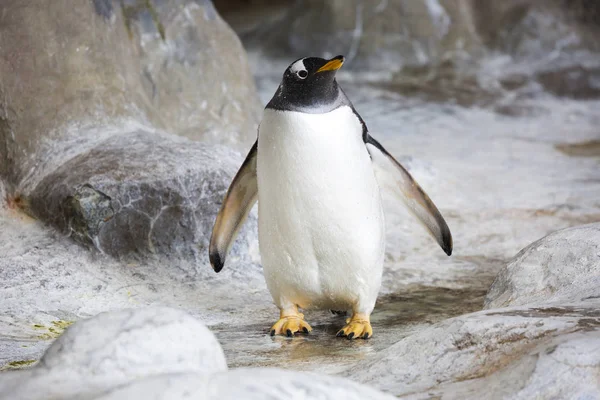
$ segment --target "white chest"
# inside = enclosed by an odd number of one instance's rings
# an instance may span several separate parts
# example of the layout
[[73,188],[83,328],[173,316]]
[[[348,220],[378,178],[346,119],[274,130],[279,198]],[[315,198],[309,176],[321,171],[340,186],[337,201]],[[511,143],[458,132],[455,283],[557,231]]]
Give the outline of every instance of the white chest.
[[266,110],[259,131],[257,167],[259,199],[259,240],[262,261],[268,286],[275,298],[283,293],[297,303],[349,303],[350,299],[339,299],[357,291],[357,285],[372,286],[370,274],[380,275],[380,266],[383,253],[383,218],[379,190],[368,153],[362,139],[362,128],[357,118],[349,107],[343,107],[326,114],[311,114]]

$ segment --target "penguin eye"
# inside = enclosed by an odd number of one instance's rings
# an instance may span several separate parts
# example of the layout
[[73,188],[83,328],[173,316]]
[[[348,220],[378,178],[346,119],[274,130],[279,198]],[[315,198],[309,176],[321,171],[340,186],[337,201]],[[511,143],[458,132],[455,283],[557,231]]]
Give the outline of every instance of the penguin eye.
[[308,72],[305,70],[301,70],[297,72],[297,76],[302,79],[304,79],[308,76]]

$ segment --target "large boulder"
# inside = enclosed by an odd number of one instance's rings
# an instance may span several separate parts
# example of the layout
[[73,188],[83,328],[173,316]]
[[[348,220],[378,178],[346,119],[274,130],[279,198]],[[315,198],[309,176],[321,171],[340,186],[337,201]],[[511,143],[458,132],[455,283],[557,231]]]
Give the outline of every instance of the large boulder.
[[24,165],[29,156],[36,153],[42,141],[59,139],[65,134],[66,126],[74,122],[104,124],[116,118],[132,118],[142,122],[148,121],[158,128],[194,139],[218,143],[241,144],[241,148],[249,147],[254,139],[260,108],[243,49],[234,32],[221,20],[210,1],[198,2],[191,0],[129,1],[101,0],[77,2],[60,0],[45,4],[30,0],[7,0],[0,5],[1,14],[12,16],[0,25],[0,91],[2,95],[0,102],[0,174],[8,176],[11,183],[18,183],[29,171],[30,165]]
[[600,396],[600,383],[596,378],[600,372],[600,358],[596,350],[600,336],[600,232],[600,224],[592,224],[553,232],[524,249],[499,273],[486,297],[485,310],[445,320],[405,338],[364,362],[360,370],[352,369],[343,374],[359,382],[372,385],[406,400],[436,397],[447,399],[510,398],[562,398],[574,395],[593,398]]
[[[117,135],[106,135],[102,129],[93,144],[89,140],[85,144],[86,148],[73,157],[68,156],[77,145],[75,139],[47,152],[40,152],[39,167],[49,173],[38,172],[36,182],[27,182],[26,209],[35,216],[54,225],[80,242],[117,258],[155,254],[174,259],[183,258],[207,263],[208,245],[214,220],[226,191],[242,160],[239,154],[225,147],[191,142],[187,139],[158,133],[143,127],[134,127],[129,133],[121,129]],[[256,238],[256,218],[251,215],[233,249],[234,254],[248,252],[248,247]]]
[[[153,113],[159,116],[164,123],[167,131],[193,139],[211,143],[229,144],[245,152],[250,148],[256,137],[256,132],[262,108],[257,96],[253,78],[250,72],[245,51],[237,36],[218,14],[210,0],[159,0],[149,1],[127,0],[124,7],[125,23],[129,25],[130,33],[138,44],[143,88],[153,108]],[[112,0],[96,0],[96,3],[120,4]],[[114,13],[118,15],[118,7],[113,7]]]
[[390,400],[394,397],[342,378],[299,372],[265,368],[259,369],[240,369],[208,376],[199,376],[195,374],[184,374],[167,376],[139,381],[122,388],[117,388],[105,395],[93,398],[99,400],[123,400],[137,398],[171,400],[180,400],[192,398],[211,400],[230,399],[267,400],[286,400],[291,398],[299,400],[319,399],[326,400],[336,400],[341,398],[351,400],[371,399],[376,400]]
[[[600,332],[583,332],[565,335],[537,346],[502,369],[489,376],[442,385],[430,391],[425,395],[445,399],[516,399],[520,400],[533,399],[561,399],[565,398],[586,399],[594,399],[600,397],[600,383],[597,376],[600,371],[600,352],[597,351]],[[426,398],[423,392],[420,396],[404,396],[400,398]]]
[[588,48],[598,49],[597,38],[600,9],[597,4],[584,0],[569,2],[558,0],[543,2],[532,0],[510,0],[499,2],[482,2],[471,0],[442,0],[438,1],[394,0],[385,1],[337,0],[324,2],[318,0],[296,1],[260,0],[246,1],[216,0],[215,4],[248,46],[272,55],[286,51],[293,54],[291,58],[311,55],[328,56],[343,54],[348,56],[348,68],[367,69],[377,71],[397,71],[404,67],[435,66],[449,59],[459,62],[466,61],[464,67],[473,66],[473,60],[492,49],[518,56],[524,55],[538,57],[556,49],[556,43],[560,43],[561,50]]
[[[205,261],[211,228],[225,192],[243,158],[239,153],[218,147],[218,143],[231,145],[245,155],[255,138],[260,107],[243,49],[236,35],[218,15],[210,1],[176,0],[136,1],[97,0],[74,3],[60,0],[45,4],[33,1],[8,0],[0,5],[0,13],[12,16],[0,26],[0,116],[0,173],[15,190],[11,194],[29,214],[55,226],[81,242],[117,257],[157,254],[171,257]],[[206,143],[202,145],[179,139],[164,132]]]
[[557,231],[535,242],[524,249],[505,267],[500,271],[486,296],[485,305],[487,309],[519,305],[560,304],[600,298],[600,224],[596,223]]
[[242,369],[228,371],[223,351],[213,334],[200,322],[184,312],[163,306],[103,313],[89,319],[77,322],[66,330],[49,348],[37,365],[30,369],[0,374],[0,397],[21,400],[33,400],[50,398],[73,399],[121,399],[144,398],[177,400],[186,398],[219,399],[237,398],[258,399],[287,399],[291,397],[301,399],[365,399],[392,399],[393,397],[342,378],[274,369]]
[[[471,392],[452,397],[452,390],[446,391],[448,398],[487,398],[490,387],[494,387],[494,398],[514,398],[518,393],[537,395],[566,393],[573,388],[600,396],[600,383],[588,380],[600,372],[600,359],[587,353],[598,344],[600,324],[599,303],[592,304],[575,304],[563,306],[515,307],[498,310],[487,310],[446,320],[405,338],[384,351],[364,361],[359,368],[353,368],[343,375],[356,381],[374,386],[399,397],[414,398],[433,398],[446,386],[460,383],[472,385]],[[566,365],[572,368],[569,374],[547,385]],[[559,358],[545,357],[557,348],[561,349]],[[464,383],[482,378],[488,379],[488,385],[475,382]],[[561,369],[545,370],[549,365],[560,366]],[[513,374],[510,369],[519,366],[519,373]],[[572,336],[584,332],[586,336]]]
[[[240,34],[247,45],[260,48],[273,56],[282,51],[292,52],[292,57],[347,55],[349,68],[394,71],[405,65],[418,65],[431,62],[441,57],[445,51],[467,50],[477,46],[478,39],[474,31],[474,23],[469,0],[418,1],[394,0],[379,2],[355,0],[337,0],[324,2],[317,0],[287,2],[288,8],[273,14],[272,9],[281,9],[278,1],[260,1],[251,3],[247,8],[263,7],[264,13],[250,12],[248,18],[240,18],[249,12],[239,5],[235,7],[229,1],[215,1],[225,17]],[[270,24],[252,23],[264,14],[271,15]]]
[[147,377],[172,373],[192,372],[205,374],[228,370],[222,349],[213,334],[200,322],[184,312],[170,308],[158,307],[99,314],[91,319],[79,321],[69,328],[53,343],[36,366],[28,370],[10,372],[0,375],[0,397],[15,399],[70,398],[81,398],[87,393],[97,393]]
[[249,249],[244,249],[240,255],[230,257],[224,270],[216,275],[208,263],[193,260],[166,258],[135,260],[118,260],[81,246],[55,230],[11,208],[0,211],[0,313],[0,370],[25,368],[41,358],[45,351],[71,322],[89,318],[106,311],[153,306],[166,306],[186,311],[206,324],[237,327],[236,335],[224,343],[239,346],[240,331],[260,333],[260,325],[269,326],[276,310],[267,289],[260,266],[247,259]]

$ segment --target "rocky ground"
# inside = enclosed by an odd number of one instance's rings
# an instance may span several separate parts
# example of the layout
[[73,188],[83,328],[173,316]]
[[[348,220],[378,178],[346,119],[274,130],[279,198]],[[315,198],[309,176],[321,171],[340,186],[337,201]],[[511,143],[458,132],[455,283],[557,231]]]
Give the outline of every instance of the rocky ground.
[[[402,73],[341,71],[339,81],[376,138],[408,168],[444,214],[456,243],[452,257],[447,257],[393,196],[385,192],[387,247],[382,291],[372,319],[375,336],[367,341],[350,341],[334,337],[344,318],[323,311],[305,314],[314,329],[310,335],[287,338],[266,335],[277,314],[262,276],[256,236],[256,215],[251,215],[224,270],[216,275],[207,263],[206,242],[222,195],[246,152],[260,114],[258,109],[272,96],[282,71],[294,56],[279,57],[256,47],[252,33],[245,40],[258,91],[238,50],[222,51],[216,37],[242,47],[209,2],[158,1],[154,10],[133,2],[123,16],[110,0],[97,0],[77,11],[111,43],[140,42],[121,51],[137,55],[135,69],[111,55],[111,75],[95,67],[88,70],[89,87],[118,79],[126,83],[108,87],[112,105],[102,95],[85,96],[81,80],[70,75],[100,61],[82,62],[74,39],[67,54],[82,63],[74,71],[67,61],[47,86],[30,84],[31,93],[45,93],[53,87],[72,88],[56,111],[44,109],[28,122],[19,119],[23,105],[37,104],[26,90],[22,100],[2,103],[5,117],[0,118],[2,168],[0,222],[0,397],[29,399],[56,398],[120,399],[137,397],[175,399],[190,395],[200,398],[316,398],[474,398],[600,398],[600,178],[600,99],[591,95],[582,100],[574,83],[594,82],[594,58],[586,54],[583,72],[573,78],[573,70],[552,80],[526,60],[504,54],[486,55],[477,74],[459,77],[439,67],[426,78],[416,69]],[[224,88],[204,83],[218,76],[216,65],[237,65],[245,78]],[[0,61],[0,72],[13,71],[27,57],[4,56]],[[7,12],[38,13],[33,3],[24,8],[11,1],[2,6]],[[2,91],[17,99],[23,82],[3,81]],[[206,109],[206,117],[186,118],[189,109]],[[244,118],[229,118],[229,107],[242,108]],[[215,50],[196,49],[200,37]],[[42,116],[68,115],[49,124]],[[541,10],[532,9],[530,19],[539,21]],[[58,43],[64,33],[52,26],[55,37]],[[57,1],[55,13],[71,3]],[[198,131],[208,117],[212,128]]]

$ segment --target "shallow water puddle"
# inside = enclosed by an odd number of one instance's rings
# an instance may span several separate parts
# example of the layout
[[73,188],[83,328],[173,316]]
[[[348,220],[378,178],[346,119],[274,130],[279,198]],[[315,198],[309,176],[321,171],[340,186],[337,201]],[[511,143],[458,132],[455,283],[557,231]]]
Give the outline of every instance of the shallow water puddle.
[[[427,326],[447,318],[482,309],[485,290],[452,289],[437,287],[416,287],[400,293],[381,295],[371,318],[375,336],[367,341],[361,340],[350,341],[344,338],[336,338],[336,333],[343,326],[346,317],[325,312],[305,312],[306,319],[314,327],[310,335],[300,335],[290,338],[279,336],[270,338],[268,331],[270,325],[254,324],[241,327],[223,326],[212,328],[224,349],[229,368],[266,366],[336,373],[349,368],[360,367],[360,361],[411,334]],[[274,310],[272,323],[278,314]]]

